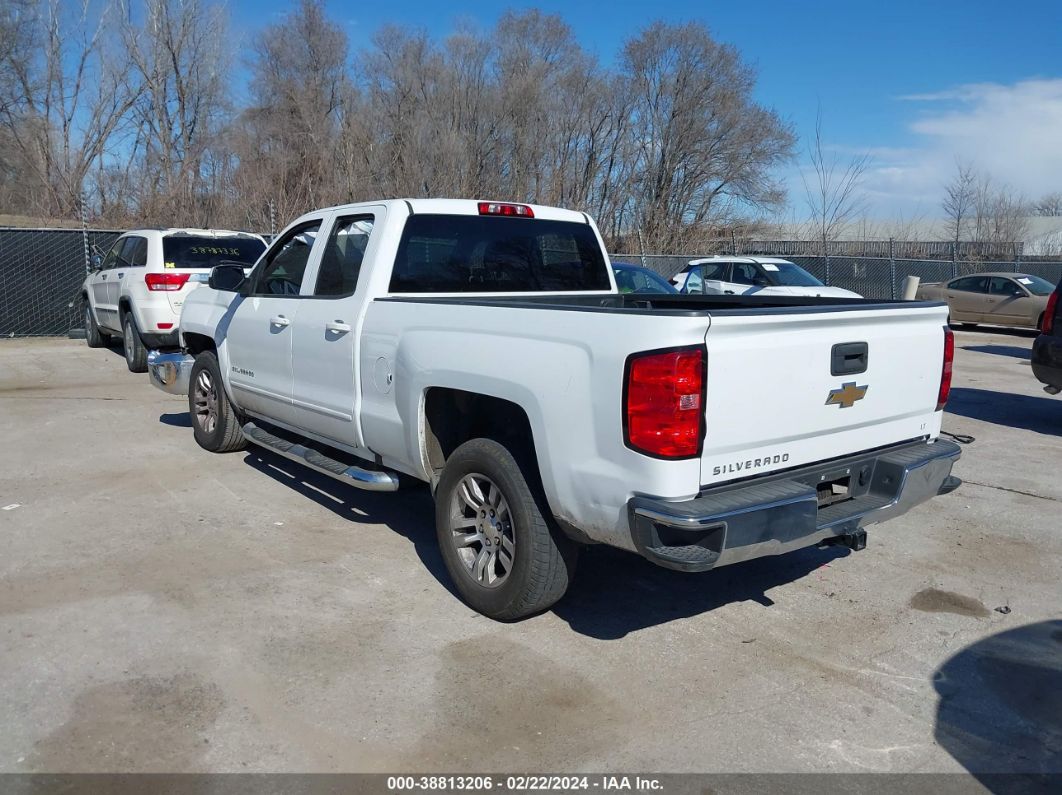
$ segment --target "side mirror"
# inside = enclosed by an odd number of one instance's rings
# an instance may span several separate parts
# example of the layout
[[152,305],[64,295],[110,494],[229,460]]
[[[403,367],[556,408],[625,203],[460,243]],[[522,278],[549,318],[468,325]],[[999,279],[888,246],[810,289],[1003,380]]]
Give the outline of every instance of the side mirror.
[[102,259],[99,254],[94,254],[90,257],[89,264],[89,272],[95,272],[100,270],[102,266]]
[[237,292],[246,279],[242,265],[236,264],[222,264],[213,267],[209,275],[208,286],[212,289],[231,292]]

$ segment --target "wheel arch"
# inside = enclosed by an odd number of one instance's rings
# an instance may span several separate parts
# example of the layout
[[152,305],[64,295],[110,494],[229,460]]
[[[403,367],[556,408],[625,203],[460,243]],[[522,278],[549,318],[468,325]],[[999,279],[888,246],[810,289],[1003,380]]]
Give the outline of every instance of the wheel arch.
[[536,440],[530,414],[525,407],[514,401],[487,394],[448,387],[435,386],[425,389],[422,407],[421,455],[433,490],[437,485],[446,461],[461,444],[475,438],[487,438],[506,446],[517,460],[529,467],[525,475],[543,495],[553,517],[569,537],[584,543],[588,541],[585,535],[559,517],[543,478],[544,469],[549,463],[543,460],[544,453],[542,440]]
[[423,427],[422,452],[428,471],[436,482],[449,456],[463,443],[475,438],[489,438],[507,446],[514,455],[523,454],[532,456],[537,463],[537,453],[530,420],[525,409],[513,401],[485,394],[447,387],[430,387],[425,391],[423,403]]
[[218,350],[216,343],[209,335],[191,332],[186,332],[182,334],[186,351],[193,356],[205,351],[212,351],[216,354]]

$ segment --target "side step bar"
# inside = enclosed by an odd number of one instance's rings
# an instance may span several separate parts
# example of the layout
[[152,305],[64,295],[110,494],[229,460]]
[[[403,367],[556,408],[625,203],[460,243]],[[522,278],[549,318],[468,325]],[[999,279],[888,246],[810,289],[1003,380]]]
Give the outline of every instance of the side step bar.
[[250,442],[268,449],[286,458],[318,472],[363,490],[388,492],[397,491],[399,484],[397,475],[391,472],[365,469],[340,462],[304,445],[291,442],[276,436],[257,426],[251,421],[242,426],[243,436]]

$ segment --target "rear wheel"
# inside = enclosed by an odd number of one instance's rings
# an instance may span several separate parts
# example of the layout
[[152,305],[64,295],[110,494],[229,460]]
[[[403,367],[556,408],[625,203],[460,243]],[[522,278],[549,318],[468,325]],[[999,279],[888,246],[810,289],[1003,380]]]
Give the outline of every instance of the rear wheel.
[[105,347],[109,341],[109,336],[104,334],[99,328],[92,311],[87,297],[83,302],[83,315],[87,346],[91,348],[98,348]]
[[446,462],[436,495],[436,516],[437,534],[446,567],[459,593],[467,604],[482,614],[498,620],[515,620],[543,611],[562,598],[573,576],[579,548],[555,526],[533,472],[530,479],[524,475],[532,464],[519,465],[508,448],[491,439],[474,439],[458,447]]
[[122,321],[124,353],[128,368],[131,372],[138,373],[147,372],[147,350],[136,327],[132,313],[127,311],[123,316]]
[[197,355],[190,375],[189,392],[189,410],[195,438],[198,444],[208,451],[222,453],[244,449],[247,443],[242,434],[240,421],[225,392],[216,355],[211,351],[205,351]]

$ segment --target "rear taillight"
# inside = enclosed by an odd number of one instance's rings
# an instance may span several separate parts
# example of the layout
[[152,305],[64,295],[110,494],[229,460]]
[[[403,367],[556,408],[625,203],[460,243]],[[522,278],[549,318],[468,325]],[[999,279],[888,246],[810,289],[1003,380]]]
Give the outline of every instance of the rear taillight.
[[954,336],[950,328],[944,326],[944,340],[943,359],[940,383],[936,411],[942,410],[948,401],[952,379],[954,352]]
[[145,275],[145,281],[149,290],[154,291],[177,291],[183,288],[190,278],[190,274],[186,273],[149,273]]
[[525,205],[505,203],[487,202],[479,202],[478,207],[479,215],[494,215],[516,217],[534,218],[534,214],[531,207]]
[[705,350],[701,347],[631,355],[627,360],[625,383],[624,416],[625,443],[636,451],[656,457],[674,459],[696,457],[699,453],[704,435],[705,367]]
[[1047,335],[1053,334],[1054,330],[1054,322],[1058,308],[1060,289],[1056,289],[1049,297],[1043,317],[1041,328],[1041,333]]

